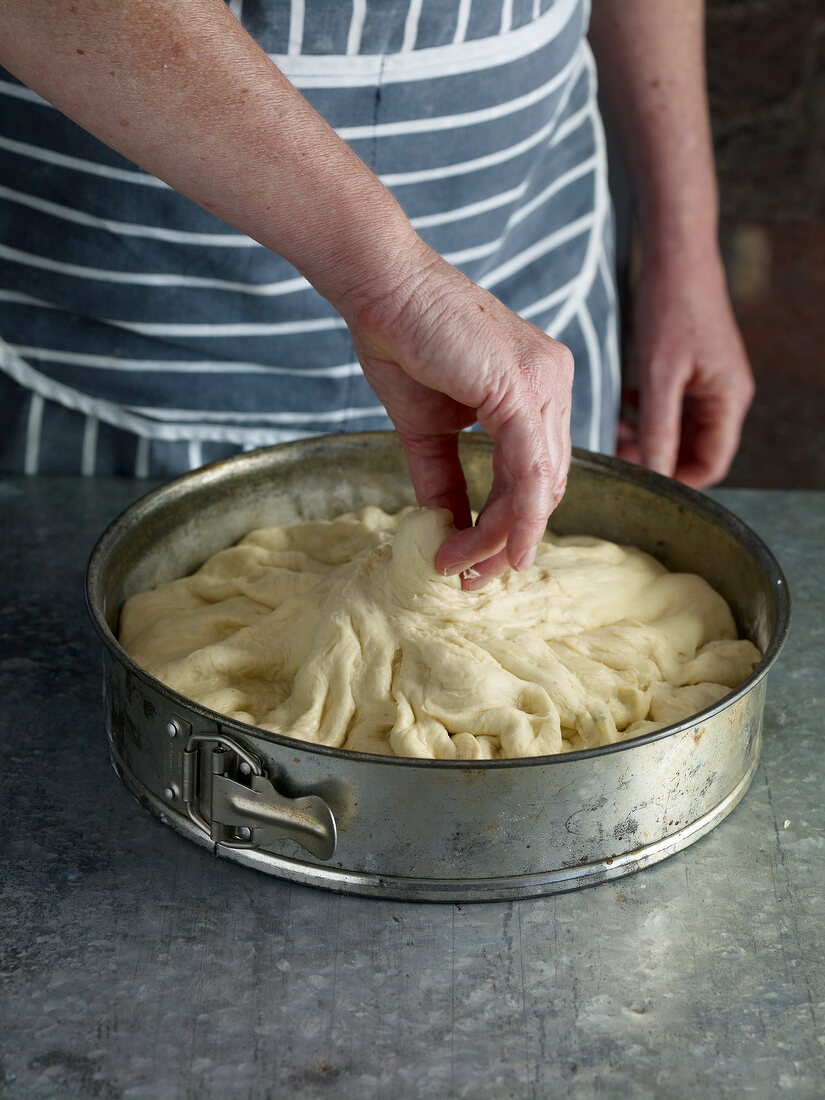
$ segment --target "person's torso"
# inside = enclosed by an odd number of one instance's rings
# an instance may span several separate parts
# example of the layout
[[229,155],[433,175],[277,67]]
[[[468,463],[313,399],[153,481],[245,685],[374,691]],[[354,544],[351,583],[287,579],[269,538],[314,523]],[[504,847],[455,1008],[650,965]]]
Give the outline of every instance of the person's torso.
[[[45,379],[55,400],[84,399],[82,406],[143,434],[171,438],[197,424],[204,440],[264,442],[322,431],[386,425],[383,411],[360,374],[344,322],[286,261],[235,231],[103,145],[6,74],[0,74],[0,338],[19,375]],[[604,222],[607,198],[591,58],[585,40],[589,4],[581,0],[315,0],[232,0],[231,8],[294,84],[395,194],[422,238],[470,277],[549,332],[563,313]]]

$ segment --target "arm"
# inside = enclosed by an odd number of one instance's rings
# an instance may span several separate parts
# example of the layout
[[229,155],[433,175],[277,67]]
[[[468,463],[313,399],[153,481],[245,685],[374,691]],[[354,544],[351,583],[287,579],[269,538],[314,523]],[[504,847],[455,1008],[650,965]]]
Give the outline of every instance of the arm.
[[[90,132],[233,226],[288,259],[345,317],[366,376],[398,428],[419,504],[449,507],[460,530],[438,551],[437,568],[455,573],[480,562],[483,575],[529,564],[548,517],[564,490],[570,451],[569,420],[572,363],[570,353],[465,278],[422,243],[390,193],[297,92],[218,0],[0,0],[0,63]],[[477,420],[496,442],[494,484],[478,524],[473,529],[457,447],[457,431]]]
[[638,425],[620,424],[620,455],[701,488],[724,477],[738,445],[742,423],[753,394],[752,377],[730,305],[717,239],[717,192],[705,88],[702,0],[673,0],[665,5],[644,0],[594,0],[590,34],[606,102],[638,200],[642,264],[635,300],[633,361],[640,400]]

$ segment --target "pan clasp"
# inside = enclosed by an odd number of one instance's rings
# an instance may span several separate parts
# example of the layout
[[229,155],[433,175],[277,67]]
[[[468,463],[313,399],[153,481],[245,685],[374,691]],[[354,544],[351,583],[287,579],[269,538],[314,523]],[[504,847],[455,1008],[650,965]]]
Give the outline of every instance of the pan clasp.
[[[337,837],[335,819],[328,805],[322,798],[312,795],[292,799],[279,794],[266,776],[261,758],[230,737],[193,733],[189,738],[183,756],[182,798],[190,819],[216,842],[228,848],[264,849],[279,839],[291,839],[320,860],[329,860],[335,852]],[[210,749],[208,769],[201,759],[201,749]],[[201,782],[208,776],[210,790],[201,790]],[[209,821],[200,811],[209,805]]]

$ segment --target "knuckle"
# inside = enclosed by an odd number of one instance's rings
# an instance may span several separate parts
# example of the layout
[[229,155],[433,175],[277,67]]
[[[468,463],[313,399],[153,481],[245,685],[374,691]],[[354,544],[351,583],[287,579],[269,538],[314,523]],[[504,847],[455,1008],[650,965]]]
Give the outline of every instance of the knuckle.
[[557,474],[556,467],[552,464],[547,456],[541,456],[534,460],[530,467],[528,475],[541,489],[551,489],[556,480]]
[[566,345],[558,343],[556,349],[556,353],[557,369],[560,375],[567,381],[572,382],[575,369],[575,360],[572,352]]
[[517,413],[519,408],[518,396],[514,394],[506,376],[502,374],[489,382],[484,399],[478,407],[477,411],[480,422],[496,431],[502,431]]
[[565,345],[546,337],[540,348],[531,349],[530,366],[530,375],[535,378],[538,390],[545,391],[549,388],[556,389],[562,387],[569,390],[572,386],[574,371],[574,357],[570,349]]
[[553,488],[551,496],[552,504],[554,509],[560,502],[566,491],[567,483],[567,473],[565,472],[557,481]]
[[565,345],[537,330],[535,340],[531,340],[518,350],[516,362],[516,375],[531,392],[542,393],[551,385],[557,386],[560,382],[567,388],[571,387],[574,373],[574,359],[572,351]]

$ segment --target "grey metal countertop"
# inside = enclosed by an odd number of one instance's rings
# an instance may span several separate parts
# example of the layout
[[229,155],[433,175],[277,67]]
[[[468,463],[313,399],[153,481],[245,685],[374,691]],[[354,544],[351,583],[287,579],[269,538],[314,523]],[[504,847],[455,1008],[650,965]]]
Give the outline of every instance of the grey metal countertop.
[[722,825],[692,848],[635,876],[576,893],[514,903],[430,905],[351,898],[295,886],[217,859],[172,833],[134,803],[109,767],[103,735],[99,651],[83,607],[82,578],[90,548],[107,522],[150,485],[129,480],[0,479],[0,753],[2,878],[0,882],[0,1097],[18,1098],[382,1097],[824,1097],[825,1086],[825,493],[728,491],[713,494],[764,536],[786,570],[794,602],[790,640],[769,680],[762,761],[750,793]]

